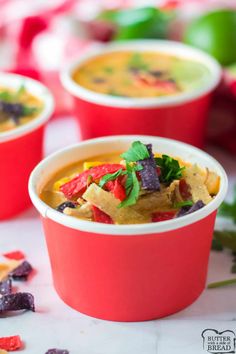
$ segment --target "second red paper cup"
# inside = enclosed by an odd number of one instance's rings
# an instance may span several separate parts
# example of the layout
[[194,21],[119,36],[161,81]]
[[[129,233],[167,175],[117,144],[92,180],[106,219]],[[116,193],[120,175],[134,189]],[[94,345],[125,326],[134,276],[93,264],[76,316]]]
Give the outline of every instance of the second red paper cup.
[[23,84],[27,91],[42,101],[43,107],[39,115],[30,122],[16,128],[5,132],[0,132],[0,166],[1,170],[0,179],[0,193],[1,197],[0,208],[0,220],[6,219],[14,216],[26,209],[30,204],[30,200],[27,188],[29,176],[32,170],[43,157],[43,144],[44,128],[46,123],[50,118],[53,111],[53,99],[47,88],[37,81],[19,75],[6,73],[0,73],[0,85],[9,89],[18,90]]
[[[141,41],[132,41],[96,46],[75,60],[64,69],[61,74],[62,83],[66,90],[73,96],[74,102],[74,112],[80,128],[82,139],[88,139],[103,136],[125,134],[139,134],[153,135],[176,139],[203,148],[207,121],[207,116],[212,93],[219,82],[221,77],[221,70],[219,64],[210,56],[198,50],[177,42],[156,40],[143,40]],[[105,94],[100,94],[89,90],[76,83],[72,77],[73,72],[88,60],[102,54],[111,53],[115,54],[120,51],[147,52],[161,53],[195,61],[204,65],[207,69],[209,73],[209,79],[202,87],[175,95],[147,98],[130,98],[116,97]],[[188,72],[184,75],[188,77]]]

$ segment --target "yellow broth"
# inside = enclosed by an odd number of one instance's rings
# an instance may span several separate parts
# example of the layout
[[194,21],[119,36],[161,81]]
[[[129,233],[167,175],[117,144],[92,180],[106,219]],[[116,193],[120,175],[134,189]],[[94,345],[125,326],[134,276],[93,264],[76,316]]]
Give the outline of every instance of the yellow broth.
[[[184,201],[181,196],[179,185],[179,180],[175,180],[169,185],[161,184],[161,191],[147,192],[141,190],[136,204],[128,207],[117,208],[121,214],[118,219],[112,219],[116,224],[137,223],[144,223],[151,222],[153,213],[158,212],[177,212],[176,203],[180,203]],[[87,161],[80,161],[65,167],[57,172],[45,185],[40,192],[40,198],[51,207],[55,209],[60,205],[68,200],[64,194],[60,191],[60,187],[71,180],[83,171],[100,164],[109,163],[122,163],[120,155],[122,154],[117,152],[110,154],[100,155],[87,159]],[[183,177],[187,182],[191,188],[192,201],[195,203],[201,199],[206,206],[218,192],[220,183],[220,178],[215,173],[184,161],[178,159],[179,163],[181,167],[185,166],[185,170],[183,170]],[[72,200],[79,203],[74,210],[67,207],[67,215],[74,216],[86,220],[93,221],[93,216],[92,211],[84,216],[80,214],[82,209],[81,205],[89,204],[91,210],[91,205],[95,205],[96,207],[100,208],[99,204],[103,197],[98,196],[98,205],[89,201],[85,195],[92,185],[96,187],[98,193],[105,193],[107,197],[111,197],[112,192],[107,192],[93,183],[88,182],[87,189],[83,196]],[[110,206],[113,202],[120,204],[116,198],[110,201],[106,201],[105,207],[101,204],[101,208],[106,214],[106,205],[110,211]],[[155,154],[155,157],[161,157],[161,154]],[[108,215],[112,216],[107,212]]]
[[[65,178],[65,183],[67,178],[71,179],[83,171],[83,167],[84,161],[80,161],[65,167],[56,173],[47,183],[40,194],[40,198],[47,204],[53,208],[57,207],[59,203],[65,201],[66,199],[62,194],[57,192],[58,188],[54,186],[56,186],[56,182],[60,180]],[[88,161],[93,162],[97,161],[107,163],[118,163],[122,160],[120,156],[121,152],[117,152],[112,154],[100,155],[88,159]]]
[[72,75],[72,77],[76,83],[85,88],[98,93],[119,97],[140,97],[144,98],[177,95],[187,91],[193,90],[205,85],[209,81],[210,73],[207,67],[199,62],[157,52],[147,52],[118,51],[97,56],[88,60],[77,68]]

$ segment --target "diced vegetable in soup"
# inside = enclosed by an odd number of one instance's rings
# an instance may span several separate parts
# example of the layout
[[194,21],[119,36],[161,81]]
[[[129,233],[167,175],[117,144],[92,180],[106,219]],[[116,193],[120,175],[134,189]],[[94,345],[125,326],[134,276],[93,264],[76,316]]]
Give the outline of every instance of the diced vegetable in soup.
[[8,88],[0,87],[0,133],[14,129],[20,126],[29,122],[33,119],[37,117],[40,112],[42,108],[42,103],[39,99],[32,95],[22,86],[17,90],[13,90]]
[[208,68],[199,62],[183,58],[156,52],[146,52],[118,51],[97,56],[89,60],[77,68],[73,74],[74,81],[83,87],[92,91],[103,94],[120,97],[144,97],[142,98],[175,95],[192,90],[204,85],[208,82],[210,75]]
[[218,192],[220,184],[220,178],[215,172],[164,154],[153,153],[151,144],[145,144],[136,140],[129,149],[123,153],[109,154],[95,157],[88,160],[76,163],[58,172],[44,187],[40,196],[42,200],[57,211],[76,218],[110,224],[134,224],[164,221],[184,216],[194,212],[202,208],[210,202]]

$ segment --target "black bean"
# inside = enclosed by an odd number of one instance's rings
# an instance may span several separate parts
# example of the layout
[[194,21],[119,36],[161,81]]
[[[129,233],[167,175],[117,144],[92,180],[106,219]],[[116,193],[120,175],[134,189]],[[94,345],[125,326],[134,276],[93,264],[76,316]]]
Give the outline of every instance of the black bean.
[[129,67],[128,70],[129,72],[136,75],[139,74],[140,70],[139,68],[135,67]]
[[64,209],[68,207],[71,208],[76,208],[76,204],[70,201],[65,201],[67,202],[64,202],[57,206],[56,210],[62,213],[63,213]]
[[92,79],[93,83],[100,84],[104,83],[107,81],[103,78],[97,78],[99,77],[95,78]]
[[170,79],[169,77],[168,82],[172,83],[176,83],[175,79],[171,78]]
[[165,73],[163,71],[159,70],[152,70],[154,71],[149,71],[150,74],[155,77],[158,78],[164,75]]

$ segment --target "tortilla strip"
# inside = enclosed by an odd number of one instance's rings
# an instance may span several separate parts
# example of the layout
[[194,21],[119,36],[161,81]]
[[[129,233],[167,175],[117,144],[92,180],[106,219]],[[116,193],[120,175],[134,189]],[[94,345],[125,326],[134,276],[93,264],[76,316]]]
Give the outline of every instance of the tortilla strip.
[[92,217],[92,215],[91,204],[87,202],[86,203],[80,206],[81,207],[72,208],[66,207],[63,211],[63,213],[67,215],[76,217],[84,219],[91,219]]
[[198,166],[194,165],[193,167],[187,168],[183,171],[183,176],[188,184],[189,184],[193,202],[198,202],[196,201],[202,200],[204,204],[208,204],[212,199],[205,184],[204,183],[204,177],[200,172],[198,168]]
[[114,223],[121,224],[126,224],[141,223],[150,222],[150,219],[148,217],[141,214],[134,210],[130,207],[118,208],[120,201],[116,198],[115,198],[113,194],[104,190],[94,183],[89,186],[89,187],[83,195],[84,199],[93,205],[94,205],[111,217]]
[[22,262],[23,261],[14,260],[10,260],[10,261],[2,263],[0,263],[0,281],[1,281],[7,278],[9,273],[18,267]]
[[172,207],[172,197],[174,190],[171,185],[170,187],[166,188],[162,188],[161,191],[150,193],[140,196],[136,204],[130,208],[140,213],[151,213],[152,211],[161,210],[171,209]]

